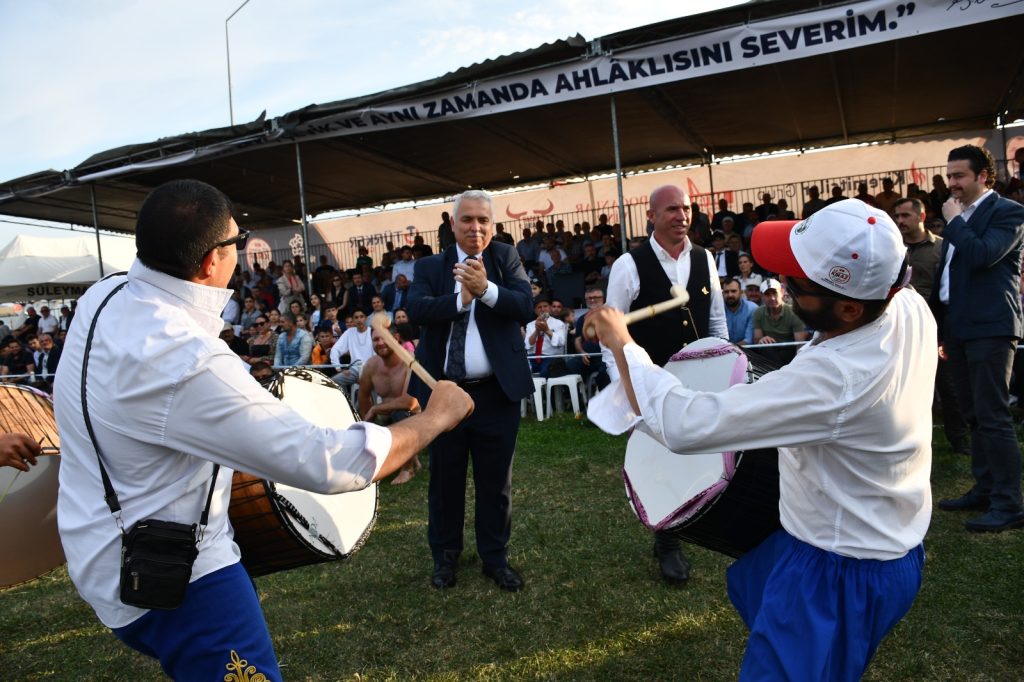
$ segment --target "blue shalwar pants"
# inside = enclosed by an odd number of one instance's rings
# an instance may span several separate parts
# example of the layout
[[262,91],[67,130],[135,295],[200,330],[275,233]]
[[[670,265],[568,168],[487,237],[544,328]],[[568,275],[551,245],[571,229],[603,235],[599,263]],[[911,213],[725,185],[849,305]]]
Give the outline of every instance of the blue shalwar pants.
[[886,561],[849,558],[811,546],[780,530],[734,563],[727,571],[729,597],[751,632],[740,672],[740,680],[859,680],[883,638],[909,610],[920,587],[924,560],[923,544],[915,547],[900,559]]

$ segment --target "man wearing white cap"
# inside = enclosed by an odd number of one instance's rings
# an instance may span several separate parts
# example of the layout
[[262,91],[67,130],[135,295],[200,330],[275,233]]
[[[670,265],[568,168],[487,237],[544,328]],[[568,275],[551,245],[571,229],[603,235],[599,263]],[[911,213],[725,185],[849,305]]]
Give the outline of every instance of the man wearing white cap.
[[935,367],[935,323],[920,295],[901,290],[907,278],[906,251],[897,227],[886,213],[853,199],[832,204],[803,221],[764,222],[753,231],[753,252],[759,264],[784,276],[797,315],[818,332],[790,364],[752,384],[736,385],[719,394],[686,390],[673,375],[653,365],[644,350],[632,341],[619,312],[606,308],[591,313],[602,343],[612,349],[621,377],[592,401],[588,416],[606,431],[618,434],[635,424],[677,453],[779,448],[780,518],[783,527],[728,569],[728,595],[751,631],[740,679],[859,679],[884,635],[907,613],[919,589],[924,558],[922,541],[930,521],[931,416],[930,405]]

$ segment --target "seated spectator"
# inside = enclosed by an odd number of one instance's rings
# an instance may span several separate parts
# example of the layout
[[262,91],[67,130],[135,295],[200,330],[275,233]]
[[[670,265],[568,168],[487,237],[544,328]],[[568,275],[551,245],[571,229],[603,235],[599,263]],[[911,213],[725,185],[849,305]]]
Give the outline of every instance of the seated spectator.
[[737,264],[739,271],[738,279],[741,290],[745,290],[752,285],[759,288],[763,281],[763,277],[754,271],[754,262],[752,256],[747,253],[743,252],[738,255]]
[[[361,419],[365,421],[377,420],[384,425],[394,424],[420,411],[418,400],[409,394],[408,387],[411,374],[410,369],[388,345],[378,331],[372,330],[373,356],[367,360],[359,378],[358,406]],[[407,462],[392,480],[392,485],[401,485],[411,480],[421,467],[418,455]],[[380,402],[374,402],[374,395],[378,398]]]
[[248,355],[250,364],[261,362],[272,363],[276,354],[276,349],[278,336],[270,327],[267,315],[259,315],[253,325],[253,331],[249,338],[249,348]]
[[330,352],[336,342],[336,340],[330,328],[322,327],[316,331],[316,343],[313,348],[311,356],[311,364],[320,367],[330,365]]
[[51,316],[49,306],[43,305],[40,309],[40,315],[37,321],[37,334],[53,334],[57,332],[59,328],[59,322],[56,317]]
[[550,235],[545,235],[543,242],[543,247],[537,261],[543,266],[545,272],[549,272],[554,263],[554,257],[556,254],[559,258],[559,262],[565,261],[568,266],[566,252],[556,245],[554,236]]
[[776,217],[777,220],[791,220],[795,219],[794,212],[788,209],[788,201],[784,198],[780,198],[777,202],[778,210]]
[[546,270],[545,274],[549,282],[553,281],[556,275],[568,274],[572,273],[571,265],[568,261],[563,259],[561,250],[557,248],[553,248],[548,253],[551,264]]
[[351,317],[352,325],[345,330],[332,348],[330,355],[331,364],[337,367],[343,364],[341,358],[347,354],[349,358],[349,367],[340,371],[331,378],[344,388],[358,383],[364,365],[374,354],[371,330],[367,326],[367,315],[361,310],[356,310]]
[[564,323],[550,315],[550,304],[546,298],[541,297],[536,300],[534,304],[536,319],[527,324],[525,335],[525,344],[528,355],[538,356],[530,360],[531,369],[534,374],[547,378],[551,376],[561,376],[558,372],[560,364],[564,374],[565,362],[555,363],[556,358],[551,356],[565,355],[565,341],[566,331]]
[[247,295],[243,301],[243,308],[239,319],[239,323],[242,329],[242,337],[248,337],[252,332],[252,328],[256,320],[261,314],[256,306],[255,299],[252,295]]
[[[781,285],[776,279],[766,279],[760,287],[764,304],[753,313],[754,343],[762,345],[798,341],[806,341],[809,336],[803,323],[788,304],[783,303],[783,290]],[[785,365],[795,357],[796,347],[784,347],[766,350],[758,349],[759,353],[772,363],[779,366]]]
[[754,303],[758,306],[762,305],[763,301],[760,289],[761,284],[747,283],[749,284],[744,285],[744,293],[747,300]]
[[396,282],[399,275],[404,275],[410,283],[414,280],[414,269],[415,265],[412,248],[405,244],[400,251],[400,259],[392,265],[392,275]]
[[297,318],[292,312],[286,312],[281,317],[282,332],[278,337],[277,345],[274,363],[276,367],[282,367],[308,365],[311,358],[313,340],[309,332],[299,328],[297,324]]
[[34,355],[34,365],[37,380],[46,387],[41,389],[51,393],[55,373],[59,363],[61,352],[61,347],[56,345],[51,334],[42,333],[38,337],[39,349]]
[[515,245],[520,258],[525,268],[529,271],[537,262],[539,257],[540,249],[534,238],[530,228],[523,228],[523,238]]
[[367,324],[372,328],[374,318],[380,317],[386,320],[389,325],[393,321],[393,317],[385,308],[383,297],[376,293],[371,299],[371,312],[369,315]]
[[[572,350],[581,356],[569,358],[566,363],[569,374],[580,374],[586,384],[591,375],[597,374],[597,387],[602,390],[610,381],[601,353],[600,345],[596,339],[590,339],[585,336],[586,319],[587,313],[583,313],[576,322]],[[600,287],[590,287],[585,292],[585,301],[589,312],[604,305],[604,294]]]
[[235,334],[234,327],[230,323],[225,322],[219,335],[220,339],[224,341],[232,352],[248,363],[250,359],[250,346],[241,338]]
[[407,302],[410,282],[404,275],[399,274],[394,277],[394,282],[385,286],[382,290],[382,294],[386,310],[394,312],[396,309],[403,308]]
[[1,380],[6,383],[29,384],[35,371],[34,359],[29,351],[14,337],[10,336],[4,340],[0,354],[0,373],[5,377]]
[[733,279],[726,282],[722,288],[725,310],[726,323],[730,342],[740,345],[745,345],[753,343],[754,330],[753,325],[753,316],[758,307],[755,303],[750,302],[743,297],[741,285],[739,280]]
[[28,306],[25,310],[26,314],[26,318],[20,326],[12,332],[13,336],[18,339],[37,334],[39,316],[33,306]]
[[270,363],[265,361],[257,361],[250,366],[250,375],[262,384],[266,385],[266,383],[273,379],[275,375],[275,371]]
[[401,326],[407,327],[402,336],[406,343],[410,343],[414,347],[419,343],[419,328],[410,321],[408,314],[405,308],[397,308],[393,314],[393,320],[396,327]]

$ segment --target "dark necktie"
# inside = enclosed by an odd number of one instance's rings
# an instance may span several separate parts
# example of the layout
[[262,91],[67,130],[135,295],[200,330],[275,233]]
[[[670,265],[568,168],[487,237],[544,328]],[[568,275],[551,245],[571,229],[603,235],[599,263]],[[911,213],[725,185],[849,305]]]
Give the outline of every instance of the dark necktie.
[[[450,380],[457,382],[462,380],[466,377],[465,356],[465,347],[469,318],[471,311],[462,313],[453,321],[448,353],[448,361],[446,375]],[[465,259],[467,260],[474,257],[470,256]]]

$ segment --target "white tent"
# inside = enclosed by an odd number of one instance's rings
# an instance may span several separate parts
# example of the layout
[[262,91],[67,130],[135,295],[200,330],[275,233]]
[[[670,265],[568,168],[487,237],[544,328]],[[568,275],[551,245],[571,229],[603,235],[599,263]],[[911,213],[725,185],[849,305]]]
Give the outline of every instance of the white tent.
[[[0,300],[31,301],[42,299],[78,298],[94,282],[100,277],[95,236],[43,237],[18,235],[0,253]],[[134,259],[136,250],[134,240],[127,238],[105,239],[102,246],[103,272],[107,275],[128,269]]]

